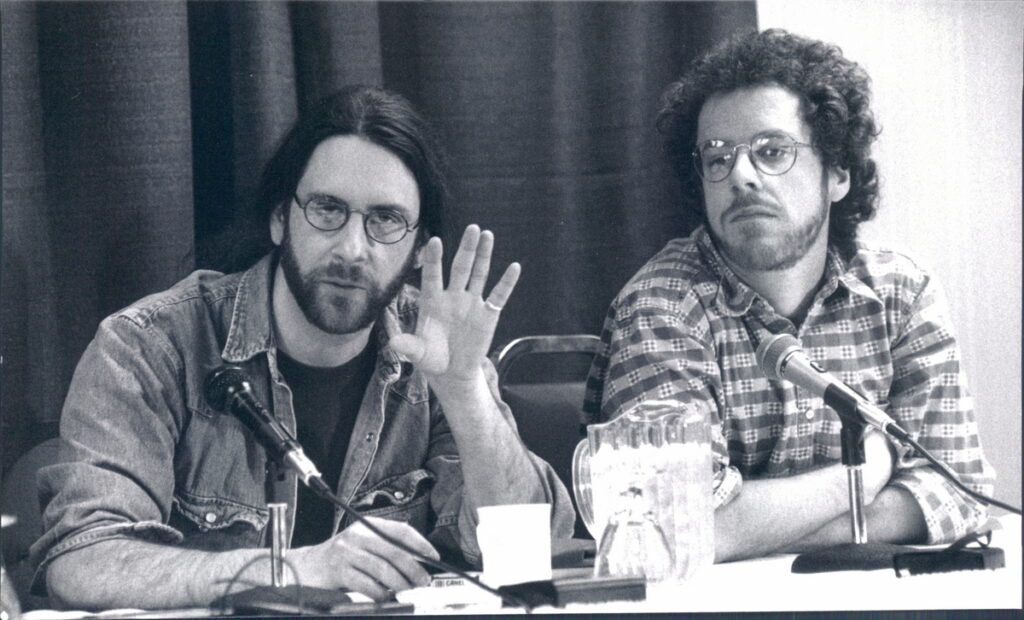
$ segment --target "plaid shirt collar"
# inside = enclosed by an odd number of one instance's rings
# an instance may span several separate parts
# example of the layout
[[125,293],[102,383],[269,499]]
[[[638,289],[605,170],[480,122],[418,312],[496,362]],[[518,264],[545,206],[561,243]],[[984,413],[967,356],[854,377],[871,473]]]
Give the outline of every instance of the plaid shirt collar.
[[[739,316],[749,313],[754,303],[770,309],[768,302],[741,279],[726,263],[711,237],[705,224],[695,229],[693,236],[706,266],[721,282],[713,303],[720,313],[730,316]],[[877,295],[852,272],[848,270],[849,266],[836,249],[830,245],[826,261],[824,283],[816,296],[816,301],[824,301],[834,294],[841,286],[850,293],[877,299]]]

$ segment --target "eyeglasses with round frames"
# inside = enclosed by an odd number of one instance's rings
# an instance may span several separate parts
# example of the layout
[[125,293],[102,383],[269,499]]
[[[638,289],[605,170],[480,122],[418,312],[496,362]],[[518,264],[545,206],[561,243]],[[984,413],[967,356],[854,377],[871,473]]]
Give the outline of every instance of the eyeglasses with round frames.
[[305,218],[310,225],[319,230],[328,232],[342,229],[349,220],[352,212],[362,213],[364,231],[371,240],[383,244],[393,244],[399,242],[418,227],[419,223],[411,226],[401,213],[393,209],[377,208],[366,211],[357,210],[326,196],[314,195],[304,203],[298,199],[297,194],[293,194],[293,199],[303,212]]
[[758,171],[768,175],[777,176],[785,174],[795,165],[798,148],[812,146],[811,144],[799,142],[787,135],[776,132],[766,132],[754,136],[749,142],[732,145],[722,140],[714,139],[703,142],[692,154],[695,167],[701,178],[708,182],[715,183],[725,180],[731,173],[735,165],[739,148],[746,148],[753,164]]

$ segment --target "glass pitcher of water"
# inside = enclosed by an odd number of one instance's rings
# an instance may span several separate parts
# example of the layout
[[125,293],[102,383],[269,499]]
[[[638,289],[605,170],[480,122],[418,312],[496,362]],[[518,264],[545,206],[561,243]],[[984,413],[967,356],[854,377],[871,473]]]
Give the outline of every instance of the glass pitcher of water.
[[[573,489],[582,518],[601,549],[611,547],[602,537],[617,532],[617,525],[625,511],[642,512],[664,535],[672,565],[666,570],[660,566],[648,566],[645,575],[648,581],[683,582],[714,560],[714,513],[712,501],[712,466],[709,421],[706,405],[673,401],[649,401],[638,405],[608,423],[588,425],[586,438],[576,448],[573,461]],[[659,561],[665,555],[658,549],[636,549],[639,563]],[[639,500],[644,504],[641,508],[624,504]],[[609,566],[599,560],[595,567]],[[657,536],[647,536],[644,540],[656,540]]]

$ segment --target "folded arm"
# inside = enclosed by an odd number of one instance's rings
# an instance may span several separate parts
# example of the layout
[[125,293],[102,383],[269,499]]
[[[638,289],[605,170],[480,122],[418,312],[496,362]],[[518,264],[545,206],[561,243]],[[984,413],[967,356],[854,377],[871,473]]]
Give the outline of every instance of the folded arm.
[[[741,492],[730,502],[716,510],[716,561],[726,561],[760,556],[774,552],[802,552],[853,541],[848,490],[847,468],[839,463],[794,476],[744,481]],[[891,477],[893,452],[888,441],[879,433],[871,431],[865,437],[865,463],[862,468],[865,496],[865,514],[869,541],[907,543],[924,542],[924,522],[913,498],[903,490],[887,486]]]
[[[651,308],[625,316],[610,316],[601,339],[606,343],[591,372],[588,408],[599,419],[612,419],[643,400],[664,399],[705,403],[712,413],[710,419],[715,467],[716,539],[716,561],[725,561],[753,557],[783,550],[816,548],[853,540],[850,526],[847,472],[843,465],[836,463],[792,475],[744,479],[731,460],[728,443],[723,433],[721,366],[700,315],[684,317],[664,310]],[[922,538],[920,512],[908,500],[908,494],[885,488],[892,476],[894,451],[880,434],[872,432],[865,437],[866,462],[863,472],[871,539],[908,543]]]
[[[923,447],[945,462],[967,486],[983,493],[992,493],[994,474],[982,451],[971,398],[943,296],[933,281],[926,278],[920,292],[900,310],[897,330],[891,348],[893,375],[886,408],[896,421]],[[890,473],[875,496],[866,498],[865,515],[868,540],[877,542],[938,544],[951,542],[978,528],[987,519],[987,508],[963,494],[921,457],[914,458],[907,447],[899,447]],[[845,500],[843,512],[813,531],[779,546],[779,550],[800,552],[852,541],[850,518]],[[748,494],[756,482],[746,481],[741,495]],[[869,455],[867,467],[873,465]]]
[[[920,508],[915,499],[904,489],[892,486],[885,486],[865,508],[866,533],[869,541],[899,544],[912,544],[923,543],[926,539],[927,533],[923,516]],[[780,546],[779,551],[798,553],[853,542],[852,529],[850,514],[847,512],[830,521],[817,530],[790,544]]]
[[[989,495],[993,493],[995,473],[983,453],[971,395],[944,297],[934,281],[926,277],[919,293],[900,314],[899,328],[891,347],[893,378],[888,397],[888,413],[925,449],[948,466],[964,484],[976,491]],[[915,514],[920,516],[926,534],[921,541],[933,544],[952,542],[984,524],[988,514],[985,506],[961,493],[926,461],[904,449],[893,472],[890,487],[916,504]]]

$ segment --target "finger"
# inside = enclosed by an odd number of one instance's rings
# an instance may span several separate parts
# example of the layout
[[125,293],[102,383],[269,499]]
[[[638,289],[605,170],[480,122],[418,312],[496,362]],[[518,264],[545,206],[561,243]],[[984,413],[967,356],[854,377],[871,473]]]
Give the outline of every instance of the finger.
[[389,344],[390,348],[404,361],[408,361],[415,365],[419,365],[423,360],[426,353],[426,346],[423,339],[414,334],[404,333],[395,336],[390,339]]
[[422,259],[421,288],[423,292],[440,293],[443,289],[443,280],[442,265],[443,247],[441,239],[437,237],[433,237],[428,240],[422,251]]
[[449,290],[456,291],[465,290],[474,260],[481,231],[477,225],[471,223],[466,229],[462,237],[459,247],[453,260],[449,285]]
[[422,534],[407,523],[374,517],[366,517],[370,522],[384,533],[395,538],[404,543],[415,551],[436,560],[440,558],[439,554],[433,546]]
[[415,334],[400,334],[393,337],[389,343],[393,351],[401,360],[410,362],[418,369],[430,374],[436,374],[444,371],[448,366],[450,358],[447,339],[448,335],[447,328],[431,316],[421,312],[418,320]]
[[493,310],[500,311],[506,304],[517,282],[521,272],[521,267],[519,263],[514,262],[508,266],[501,278],[492,290],[486,301],[486,305]]
[[385,563],[381,568],[380,582],[395,592],[411,588],[429,585],[431,579],[430,575],[416,557],[396,547],[389,545],[380,557]]
[[[398,586],[397,590],[412,586],[423,586],[429,584],[430,576],[417,556],[385,539],[367,531],[366,549],[388,563],[389,567],[380,567],[380,576],[383,583]],[[417,531],[406,523],[374,519],[373,524],[391,539],[403,544],[409,549],[421,555],[435,560],[439,559],[439,554],[429,542]],[[396,575],[400,575],[401,579],[406,585],[396,579]]]
[[415,564],[408,553],[381,541],[383,548],[365,549],[365,553],[358,553],[353,558],[356,567],[370,578],[378,583],[380,587],[391,592],[397,592],[429,583],[429,576],[424,569],[416,565],[419,572],[411,571],[411,577],[407,577],[405,573],[399,567],[399,563]]
[[390,599],[393,594],[393,590],[382,584],[373,576],[367,572],[358,564],[353,563],[348,572],[348,576],[344,583],[344,587],[350,590],[361,593],[375,601],[385,601]]
[[476,254],[472,269],[468,287],[469,292],[475,295],[482,295],[487,279],[490,268],[493,245],[493,232],[486,230],[480,233],[479,242],[476,249]]

